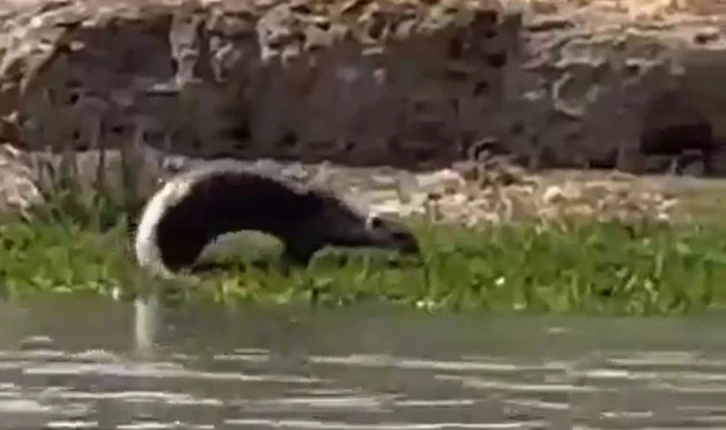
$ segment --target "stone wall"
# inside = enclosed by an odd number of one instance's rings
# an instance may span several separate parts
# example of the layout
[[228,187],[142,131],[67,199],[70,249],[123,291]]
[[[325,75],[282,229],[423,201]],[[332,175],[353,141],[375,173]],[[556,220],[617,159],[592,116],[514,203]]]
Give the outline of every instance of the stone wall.
[[[484,1],[275,0],[198,2],[46,1],[31,3],[14,0],[0,28],[0,103],[4,140],[28,150],[118,148],[142,142],[164,151],[197,157],[273,158],[418,168],[449,164],[455,160],[476,155],[481,148],[509,154],[528,167],[615,167],[635,171],[665,169],[662,158],[694,149],[709,156],[726,134],[726,85],[722,85],[726,58],[718,16],[701,17],[697,14],[715,9],[701,3],[634,8],[623,2],[531,2],[517,7]],[[726,170],[715,150],[715,171]]]

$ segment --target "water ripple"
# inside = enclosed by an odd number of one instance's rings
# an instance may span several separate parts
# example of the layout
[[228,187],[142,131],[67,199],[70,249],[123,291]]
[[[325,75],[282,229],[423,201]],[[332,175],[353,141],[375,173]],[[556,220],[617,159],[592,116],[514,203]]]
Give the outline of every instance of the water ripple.
[[[311,318],[290,332],[290,325],[273,317],[252,317],[243,324],[214,312],[180,318],[159,329],[158,346],[143,354],[118,340],[128,338],[130,324],[90,319],[85,324],[95,328],[83,337],[64,323],[64,314],[83,312],[54,305],[43,326],[30,317],[27,337],[3,336],[0,318],[0,384],[0,422],[8,429],[215,429],[220,428],[382,430],[496,429],[689,429],[726,428],[726,353],[715,335],[699,338],[704,333],[720,333],[721,324],[714,321],[712,330],[680,328],[677,334],[652,340],[661,332],[654,330],[647,346],[628,337],[636,330],[597,330],[581,323],[566,328],[535,324],[520,328],[490,320],[470,331],[471,323],[414,323],[387,317],[384,326],[372,316]],[[593,340],[605,331],[608,339]]]

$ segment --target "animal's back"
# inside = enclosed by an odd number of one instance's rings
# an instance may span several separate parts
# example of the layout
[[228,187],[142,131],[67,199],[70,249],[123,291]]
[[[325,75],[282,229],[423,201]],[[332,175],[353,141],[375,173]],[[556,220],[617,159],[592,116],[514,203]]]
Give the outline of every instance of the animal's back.
[[299,225],[321,207],[321,196],[284,180],[233,167],[213,166],[206,169],[194,170],[173,178],[169,183],[187,184],[188,188],[185,197],[171,205],[158,223],[156,231],[156,242],[160,250],[161,257],[165,264],[173,269],[193,263],[203,248],[218,236],[226,233],[243,230],[254,230],[271,234],[284,241],[295,235]]
[[198,219],[213,230],[230,228],[259,229],[279,229],[278,222],[286,224],[305,215],[306,210],[313,206],[309,203],[317,197],[301,188],[295,188],[289,183],[270,177],[251,172],[236,170],[219,170],[207,176],[192,186],[188,197],[178,204],[174,211],[187,220]]

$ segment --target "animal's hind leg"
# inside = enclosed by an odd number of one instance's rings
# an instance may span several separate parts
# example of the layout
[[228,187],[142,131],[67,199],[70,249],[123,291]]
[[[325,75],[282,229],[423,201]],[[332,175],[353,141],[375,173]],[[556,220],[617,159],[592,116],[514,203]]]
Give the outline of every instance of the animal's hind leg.
[[184,236],[180,236],[173,241],[169,240],[165,241],[163,250],[165,264],[171,270],[175,272],[186,270],[192,270],[203,250],[205,242],[196,238],[191,235]]
[[293,267],[304,268],[308,266],[318,248],[317,246],[301,246],[290,243],[286,243],[281,258],[281,269],[284,273],[288,274]]

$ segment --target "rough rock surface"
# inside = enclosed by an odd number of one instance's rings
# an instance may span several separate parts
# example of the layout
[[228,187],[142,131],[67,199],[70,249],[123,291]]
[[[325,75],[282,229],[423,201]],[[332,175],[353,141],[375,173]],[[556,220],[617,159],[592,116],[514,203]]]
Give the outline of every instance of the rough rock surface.
[[328,159],[358,164],[395,162],[411,165],[456,157],[458,136],[466,134],[456,123],[469,123],[465,128],[488,128],[480,116],[493,109],[507,55],[496,29],[498,14],[487,7],[474,9],[461,2],[437,5],[418,2],[230,1],[205,3],[97,1],[60,1],[41,1],[11,8],[0,31],[4,53],[0,62],[0,113],[20,127],[7,131],[17,136],[17,144],[31,149],[56,148],[120,147],[140,132],[148,144],[169,151],[204,157],[221,156],[295,158],[308,161]]
[[[101,171],[111,190],[137,200],[147,196],[160,174],[153,169],[138,169],[147,159],[122,165],[146,145],[181,157],[298,160],[286,168],[322,162],[360,166],[387,165],[389,169],[363,170],[369,179],[395,177],[410,183],[414,174],[391,170],[401,168],[423,170],[421,181],[459,183],[459,189],[432,199],[428,192],[409,195],[410,207],[387,199],[379,207],[414,213],[424,207],[484,207],[481,184],[449,169],[459,160],[468,160],[480,169],[486,154],[508,154],[511,160],[527,167],[597,167],[636,171],[661,171],[671,167],[674,156],[690,160],[686,173],[726,172],[726,158],[720,148],[726,137],[726,86],[722,85],[726,64],[726,46],[722,31],[726,9],[709,0],[533,1],[498,3],[494,0],[226,0],[222,1],[6,0],[0,4],[0,139],[17,149],[2,155],[3,204],[26,206],[39,198],[37,189],[47,189],[49,177],[42,172],[58,168],[73,150],[81,159],[82,178]],[[507,187],[529,196],[529,202],[558,200],[575,194],[564,189],[515,184]],[[359,178],[355,170],[341,170],[340,178]],[[109,155],[98,170],[99,152]],[[30,164],[18,160],[34,151]],[[474,182],[477,197],[466,196]],[[115,151],[131,157],[112,157]]]
[[32,167],[22,152],[8,145],[2,145],[0,148],[0,214],[5,214],[22,213],[30,209],[34,206],[44,201],[43,196],[38,186],[37,178],[34,174]]
[[726,65],[722,6],[709,0],[529,1],[499,3],[481,0],[226,0],[222,1],[6,0],[0,8],[0,115],[5,116],[1,136],[21,149],[121,147],[140,136],[146,143],[166,151],[198,157],[222,157],[294,159],[305,162],[329,161],[359,165],[383,164],[411,168],[447,165],[457,159],[473,157],[486,145],[491,151],[509,153],[526,167],[614,167],[634,171],[665,169],[674,154],[688,153],[698,161],[694,172],[710,166],[715,172],[726,170],[719,148],[726,135],[726,86],[721,84]]

